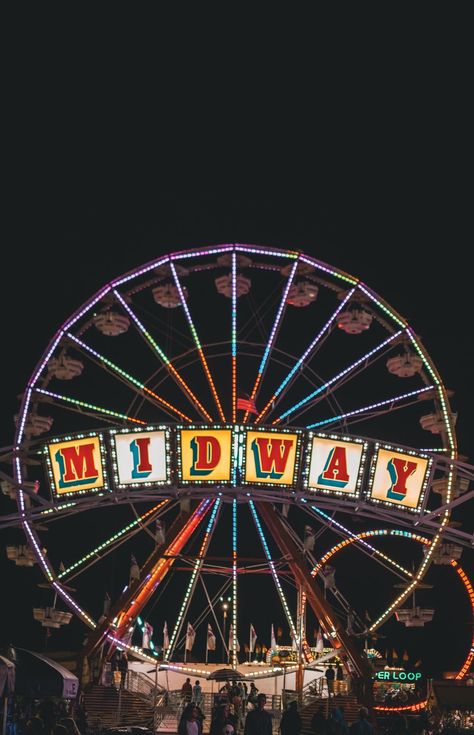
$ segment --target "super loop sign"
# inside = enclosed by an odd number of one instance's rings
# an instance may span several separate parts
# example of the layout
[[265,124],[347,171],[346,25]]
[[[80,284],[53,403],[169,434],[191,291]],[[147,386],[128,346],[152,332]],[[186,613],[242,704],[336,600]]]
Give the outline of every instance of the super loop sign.
[[77,434],[54,439],[43,448],[52,493],[55,498],[127,490],[200,485],[234,488],[244,486],[282,488],[315,496],[325,495],[366,499],[371,502],[418,512],[422,504],[431,472],[432,459],[425,453],[375,442],[360,438],[298,430],[253,427],[248,425],[200,425],[160,425],[137,429],[115,429]]

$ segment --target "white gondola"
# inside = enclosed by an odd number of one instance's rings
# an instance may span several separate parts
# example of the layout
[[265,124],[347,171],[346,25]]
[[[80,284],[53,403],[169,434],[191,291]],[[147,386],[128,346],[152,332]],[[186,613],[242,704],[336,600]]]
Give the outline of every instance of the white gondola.
[[402,622],[407,627],[422,627],[427,623],[432,621],[435,611],[434,609],[425,609],[418,606],[411,608],[401,608],[394,613],[398,622]]
[[[216,288],[219,293],[229,298],[232,298],[232,274],[221,276],[215,279]],[[236,293],[237,297],[245,295],[250,291],[251,285],[251,280],[240,274],[236,276]]]
[[130,321],[127,316],[116,312],[112,310],[108,310],[97,314],[94,318],[94,324],[101,333],[107,336],[118,336],[126,332],[130,325]]
[[289,288],[287,299],[287,303],[296,307],[305,307],[309,305],[317,299],[319,289],[316,285],[309,281],[301,281],[294,284]]
[[423,429],[430,432],[434,434],[441,434],[445,428],[445,424],[442,416],[438,413],[432,413],[422,416],[420,419],[420,424]]
[[[433,481],[431,487],[434,492],[441,495],[443,503],[447,502],[450,489],[448,481],[448,478],[444,477],[443,478],[439,478]],[[465,493],[469,488],[470,481],[466,478],[458,478],[455,482],[451,484],[451,491],[450,496],[452,500]]]
[[43,608],[33,608],[33,615],[34,619],[41,623],[42,626],[46,628],[54,628],[58,629],[62,625],[68,624],[72,617],[72,613],[64,612],[58,610],[52,607],[47,607]]
[[6,546],[7,557],[9,560],[14,562],[16,566],[25,567],[32,567],[37,563],[36,558],[32,550],[27,545],[20,545],[16,546]]
[[[165,308],[175,308],[181,305],[181,300],[178,288],[174,285],[170,283],[155,287],[152,292],[155,302]],[[188,291],[186,287],[182,285],[182,291],[186,301],[188,298]]]
[[51,358],[48,363],[48,372],[59,380],[70,380],[81,375],[84,365],[81,361],[73,358],[65,354],[64,354],[57,358]]
[[422,358],[410,352],[406,352],[391,358],[387,361],[386,366],[390,373],[403,378],[412,377],[421,371],[423,364]]
[[338,318],[338,327],[348,334],[359,334],[370,328],[373,318],[371,314],[363,309],[359,309],[351,309],[341,312]]

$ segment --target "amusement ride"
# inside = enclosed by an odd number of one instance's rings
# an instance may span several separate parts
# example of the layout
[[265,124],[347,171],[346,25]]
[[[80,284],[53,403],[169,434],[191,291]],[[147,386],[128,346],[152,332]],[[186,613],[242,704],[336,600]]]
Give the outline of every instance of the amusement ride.
[[[42,572],[43,607],[34,608],[34,617],[45,627],[58,628],[77,616],[88,630],[84,656],[110,657],[117,646],[128,651],[132,658],[173,670],[188,670],[184,649],[188,631],[214,631],[229,665],[236,668],[253,606],[268,608],[268,627],[278,615],[285,621],[294,654],[286,669],[296,671],[297,687],[320,656],[309,641],[317,628],[353,677],[366,682],[371,676],[366,645],[394,615],[401,626],[421,628],[433,619],[434,609],[421,604],[434,564],[452,568],[452,584],[462,584],[474,614],[474,590],[461,558],[464,549],[472,549],[472,530],[465,527],[461,506],[472,497],[473,468],[459,458],[450,394],[418,335],[404,317],[360,279],[298,251],[232,243],[166,254],[107,283],[63,323],[46,347],[22,394],[11,455],[11,472],[2,472],[2,489],[18,507],[1,518],[1,527],[22,530],[17,543],[7,547],[8,557],[19,566],[37,566]],[[164,608],[170,624],[167,645],[142,648],[132,634],[155,617],[162,621]],[[280,671],[275,640],[257,677]],[[472,636],[455,677],[466,678],[474,657]],[[222,627],[220,601],[229,601],[224,623]]]

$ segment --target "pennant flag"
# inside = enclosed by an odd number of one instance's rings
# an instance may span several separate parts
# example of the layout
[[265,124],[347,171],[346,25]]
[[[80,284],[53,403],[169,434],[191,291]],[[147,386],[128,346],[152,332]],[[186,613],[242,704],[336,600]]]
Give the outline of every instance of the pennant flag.
[[188,621],[187,628],[185,646],[185,650],[187,651],[191,651],[194,643],[196,633],[192,625]]
[[389,656],[389,652],[387,648],[385,651],[385,657],[384,655],[385,660],[387,660]]
[[104,616],[108,615],[109,611],[110,611],[111,599],[108,593],[106,591],[103,603],[103,613],[102,613]]
[[132,641],[134,629],[135,625],[132,625],[125,633],[122,637],[121,640],[124,645],[129,646],[132,644]]
[[271,628],[271,639],[270,646],[272,649],[276,648],[277,645],[275,636],[274,627],[272,623]]
[[290,508],[289,504],[283,504],[282,507],[282,514],[284,518],[286,518],[288,517],[289,509]]
[[129,586],[135,581],[139,579],[140,577],[140,570],[137,562],[136,559],[132,553],[131,557],[131,561],[129,581]]
[[392,649],[392,659],[395,660],[393,661],[398,660],[398,655],[396,650],[394,649]]
[[415,668],[417,668],[422,665],[422,661],[420,658],[414,665]]
[[315,537],[313,528],[309,525],[305,525],[304,530],[304,548],[309,551],[313,551],[315,543]]
[[153,633],[153,628],[150,623],[144,622],[142,634],[142,649],[149,649],[150,647],[151,638]]
[[166,651],[169,649],[169,639],[167,622],[165,620],[164,624],[163,633],[163,650]]
[[249,643],[250,652],[253,652],[255,649],[255,644],[257,639],[257,635],[254,627],[253,624],[250,624]]
[[213,651],[216,650],[216,638],[214,634],[213,633],[212,628],[210,624],[208,624],[207,633],[207,650]]
[[409,660],[409,656],[407,650],[405,649],[403,653],[402,659],[404,662],[408,662]]
[[371,618],[367,610],[365,610],[364,617],[366,623],[370,624],[371,620]]
[[250,398],[237,398],[237,410],[242,410],[254,414],[258,414],[258,412],[254,400]]
[[60,573],[65,572],[65,567],[63,562],[61,560],[59,567],[59,569]]
[[157,519],[155,523],[155,542],[159,547],[165,543],[165,535],[164,526],[161,520]]
[[319,653],[323,653],[324,651],[324,645],[323,638],[320,626],[317,633],[316,642],[316,652]]
[[[229,630],[229,644],[228,646],[229,650],[234,650],[233,645],[233,627],[231,623]],[[236,649],[235,647],[236,652],[240,652],[240,645],[238,640],[236,636]]]
[[250,654],[250,650],[248,644],[245,644],[244,647],[244,652],[248,654],[249,652]]
[[277,640],[282,637],[283,632],[281,627],[278,627],[277,632]]

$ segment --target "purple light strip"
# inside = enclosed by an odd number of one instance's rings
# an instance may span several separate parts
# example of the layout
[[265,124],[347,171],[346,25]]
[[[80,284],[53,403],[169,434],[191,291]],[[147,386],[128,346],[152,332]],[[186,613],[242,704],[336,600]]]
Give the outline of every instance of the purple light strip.
[[254,254],[258,254],[277,257],[282,258],[289,258],[289,259],[298,257],[298,251],[290,251],[282,250],[276,251],[269,249],[254,247],[249,245],[237,244],[235,246],[236,251],[245,252]]
[[358,279],[351,276],[342,272],[337,271],[327,265],[309,257],[301,255],[300,260],[322,271],[341,279],[354,285],[358,284]]
[[212,255],[231,251],[235,248],[233,244],[227,244],[220,246],[214,247],[210,247],[203,250],[196,250],[183,251],[178,253],[174,253],[169,256],[172,261],[187,258],[191,258],[195,257]]
[[24,403],[19,422],[18,427],[17,433],[15,441],[16,448],[18,449],[22,438],[28,410],[32,394],[32,388],[28,386],[26,393]]
[[306,426],[306,428],[310,429],[330,423],[332,423],[340,419],[359,414],[382,406],[391,404],[399,401],[434,389],[432,385],[419,389],[376,403],[345,413],[335,417],[311,424]]
[[111,290],[111,284],[106,284],[92,299],[88,301],[85,305],[63,324],[61,328],[63,331],[67,331],[69,329],[86,313]]
[[130,280],[146,273],[153,269],[157,268],[165,262],[167,261],[167,256],[161,257],[156,260],[152,261],[147,264],[124,275],[111,281],[111,287],[115,288]]
[[92,629],[96,629],[97,625],[94,621],[67,593],[59,582],[55,581],[51,584],[55,590],[69,606],[73,607],[75,611],[79,614],[81,618],[87,622]]

